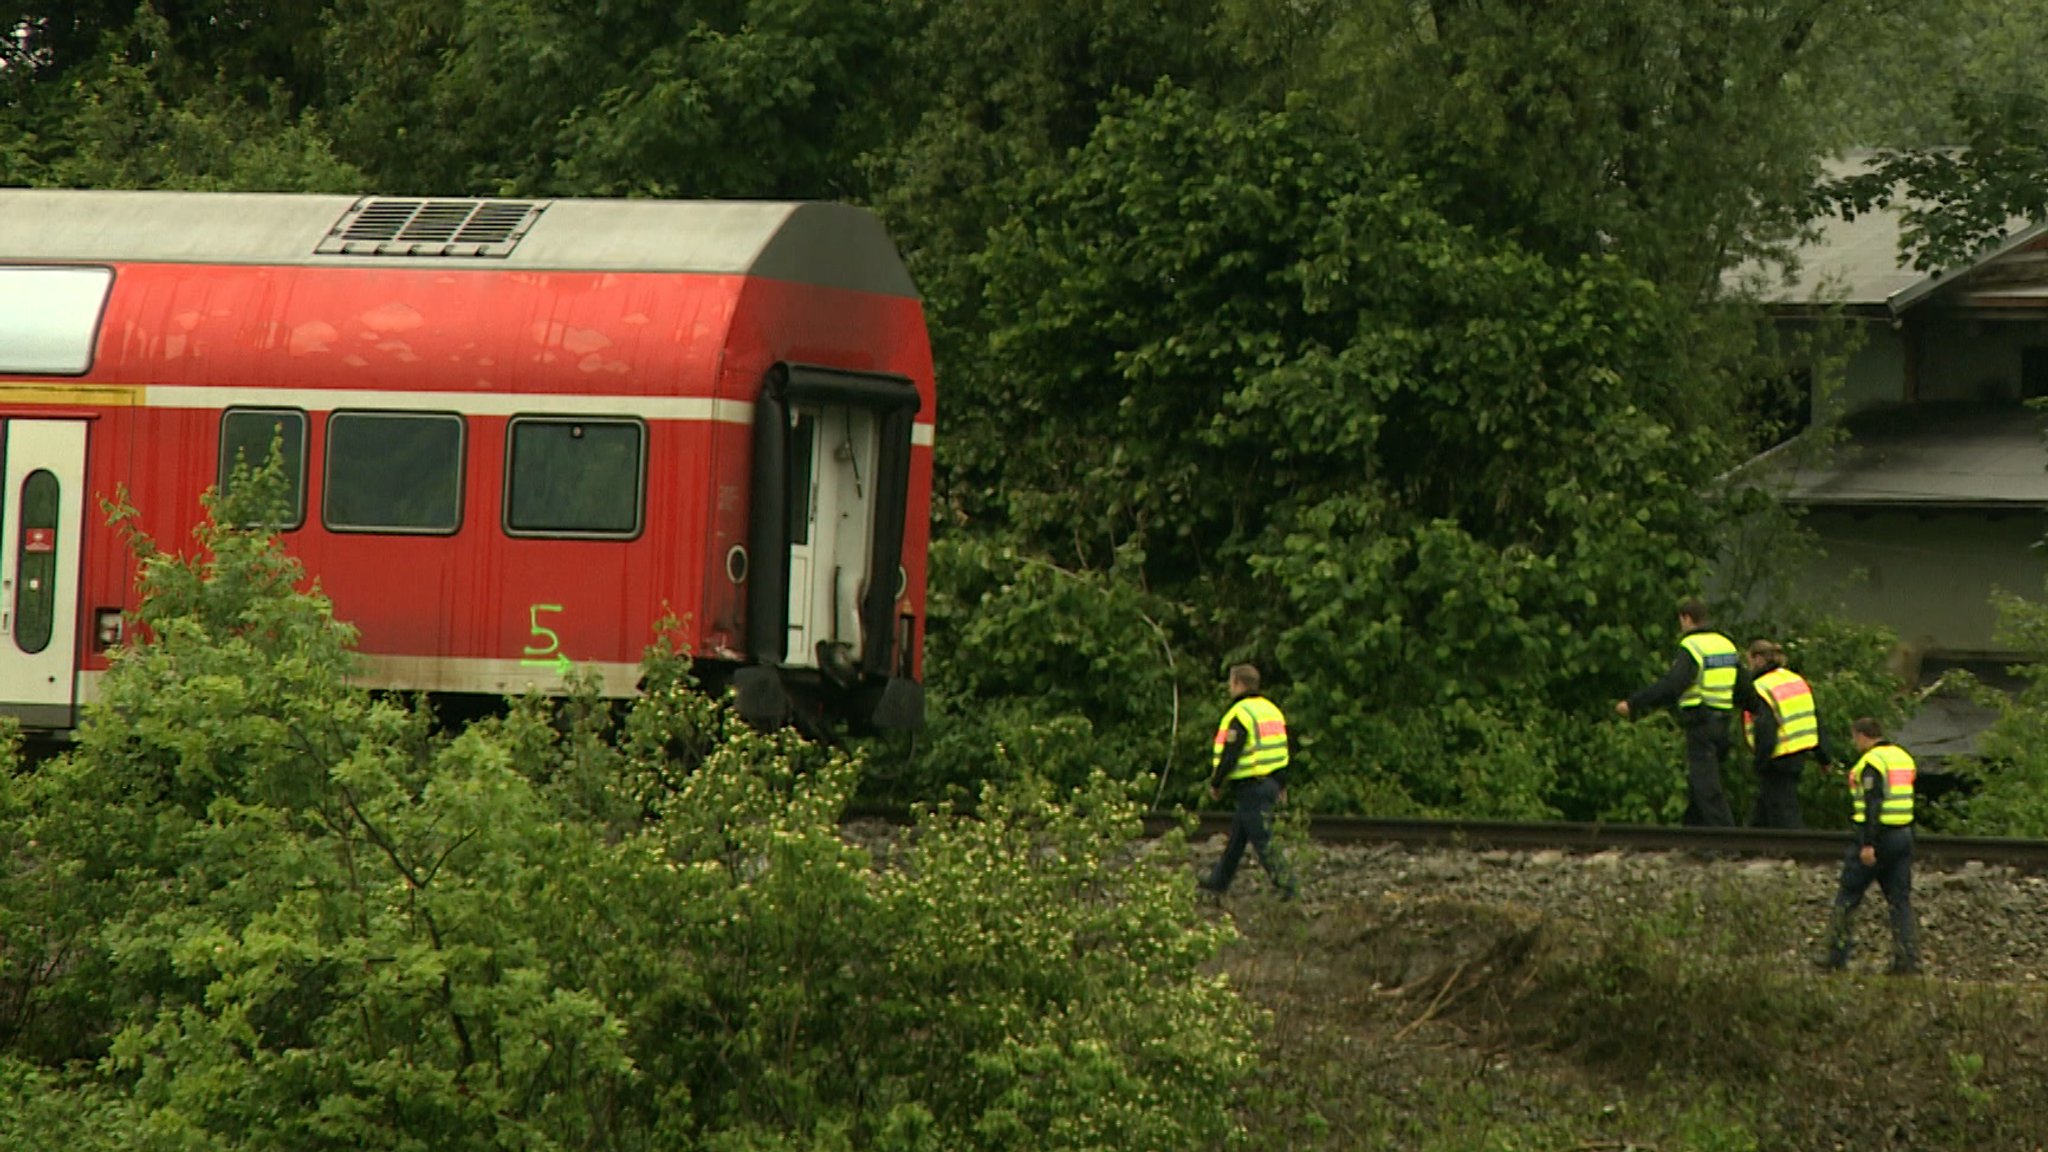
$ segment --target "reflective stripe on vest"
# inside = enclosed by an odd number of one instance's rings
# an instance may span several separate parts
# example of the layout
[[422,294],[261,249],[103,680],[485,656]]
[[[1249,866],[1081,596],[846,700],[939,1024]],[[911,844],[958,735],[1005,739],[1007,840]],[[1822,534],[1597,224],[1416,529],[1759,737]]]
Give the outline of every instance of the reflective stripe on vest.
[[[1756,678],[1755,687],[1769,704],[1777,721],[1777,734],[1772,759],[1817,747],[1819,730],[1816,709],[1810,686],[1803,678],[1787,670],[1775,669]],[[1753,719],[1745,712],[1745,730],[1754,747]]]
[[1212,756],[1212,771],[1220,764],[1232,721],[1239,722],[1247,734],[1247,744],[1240,752],[1228,780],[1236,780],[1264,776],[1286,768],[1289,762],[1286,722],[1282,713],[1273,703],[1261,696],[1246,696],[1237,701],[1223,718],[1215,735]]
[[1880,824],[1888,826],[1901,826],[1913,823],[1916,765],[1909,753],[1895,744],[1883,743],[1874,746],[1860,757],[1850,771],[1850,783],[1852,798],[1852,821],[1859,824],[1865,822],[1865,806],[1861,778],[1865,768],[1875,768],[1884,775],[1884,794],[1880,814]]
[[1739,658],[1734,644],[1726,637],[1716,632],[1702,631],[1688,634],[1680,639],[1681,646],[1695,660],[1699,670],[1692,683],[1679,697],[1678,708],[1702,706],[1724,711],[1732,710]]

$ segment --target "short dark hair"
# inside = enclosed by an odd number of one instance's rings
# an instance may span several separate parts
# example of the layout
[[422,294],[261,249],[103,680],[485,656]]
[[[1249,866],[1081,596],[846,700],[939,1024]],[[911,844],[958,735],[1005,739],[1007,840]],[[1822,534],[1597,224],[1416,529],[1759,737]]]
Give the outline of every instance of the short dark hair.
[[1698,597],[1688,597],[1680,602],[1678,606],[1679,614],[1688,618],[1698,625],[1707,625],[1710,620],[1708,608],[1704,600]]
[[1231,682],[1242,685],[1248,690],[1257,691],[1261,685],[1261,677],[1257,667],[1249,663],[1238,663],[1229,668],[1228,677]]
[[1851,725],[1853,733],[1875,740],[1884,738],[1884,730],[1882,724],[1875,717],[1865,716],[1855,719]]

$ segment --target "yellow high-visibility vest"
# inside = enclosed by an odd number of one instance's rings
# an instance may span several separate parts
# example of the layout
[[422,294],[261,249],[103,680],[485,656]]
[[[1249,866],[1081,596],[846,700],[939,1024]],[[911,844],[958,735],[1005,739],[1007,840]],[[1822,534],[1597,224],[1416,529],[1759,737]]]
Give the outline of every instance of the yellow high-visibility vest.
[[1277,706],[1262,696],[1247,695],[1236,702],[1223,718],[1214,737],[1212,756],[1212,771],[1220,764],[1231,724],[1235,721],[1241,724],[1247,735],[1247,744],[1240,752],[1228,780],[1236,780],[1264,776],[1286,768],[1290,760],[1285,717]]
[[[1777,721],[1777,734],[1772,759],[1817,747],[1819,734],[1817,711],[1810,685],[1801,676],[1784,669],[1775,669],[1756,678],[1754,685],[1770,706]],[[1745,713],[1745,731],[1752,745],[1755,739],[1753,720]]]
[[1723,711],[1732,711],[1739,659],[1735,644],[1719,632],[1701,631],[1688,634],[1680,640],[1681,645],[1696,661],[1700,670],[1692,683],[1679,697],[1678,708],[1702,706]]
[[1879,816],[1880,824],[1888,826],[1901,826],[1913,823],[1914,807],[1914,783],[1917,771],[1913,757],[1902,748],[1892,743],[1880,743],[1864,753],[1850,770],[1850,784],[1852,799],[1852,821],[1859,824],[1865,822],[1866,816],[1861,779],[1865,767],[1877,768],[1884,776],[1884,793]]

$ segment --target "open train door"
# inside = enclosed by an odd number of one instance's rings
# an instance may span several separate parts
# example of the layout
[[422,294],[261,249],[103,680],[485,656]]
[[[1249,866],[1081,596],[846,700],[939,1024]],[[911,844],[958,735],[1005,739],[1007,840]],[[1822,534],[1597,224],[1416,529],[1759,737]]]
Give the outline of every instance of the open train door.
[[[764,383],[755,414],[748,636],[752,658],[763,668],[815,672],[854,705],[854,719],[886,728],[915,727],[922,721],[922,697],[917,685],[896,673],[896,605],[903,592],[902,546],[906,520],[912,423],[920,402],[914,385],[904,377],[779,364]],[[752,719],[771,719],[778,707],[772,685],[759,672],[739,679],[742,710]]]
[[876,420],[872,412],[848,405],[810,403],[790,408],[789,565],[789,609],[785,663],[847,672],[856,666],[863,643],[859,610],[874,547]]
[[86,423],[78,420],[0,419],[0,528],[0,715],[13,715],[29,728],[70,728],[76,702],[79,586],[85,479]]

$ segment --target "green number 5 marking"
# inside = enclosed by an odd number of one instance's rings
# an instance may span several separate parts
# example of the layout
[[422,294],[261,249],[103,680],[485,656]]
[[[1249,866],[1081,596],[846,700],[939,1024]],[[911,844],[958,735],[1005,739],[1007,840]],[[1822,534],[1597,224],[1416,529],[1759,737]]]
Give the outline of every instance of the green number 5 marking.
[[525,666],[552,666],[565,674],[573,663],[560,650],[560,641],[557,632],[541,624],[541,613],[559,613],[564,610],[560,604],[536,604],[530,606],[530,632],[537,642],[529,644],[523,648],[521,664]]

